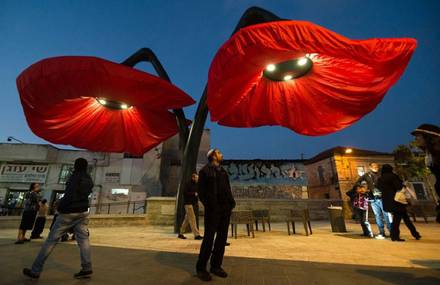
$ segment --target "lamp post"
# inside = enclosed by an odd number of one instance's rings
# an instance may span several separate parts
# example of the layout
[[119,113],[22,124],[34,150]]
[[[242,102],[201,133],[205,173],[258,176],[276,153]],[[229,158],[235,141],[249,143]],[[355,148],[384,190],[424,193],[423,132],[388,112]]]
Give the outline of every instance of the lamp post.
[[22,141],[11,136],[10,135],[7,139],[8,142],[15,141],[22,144],[24,144],[26,143]]

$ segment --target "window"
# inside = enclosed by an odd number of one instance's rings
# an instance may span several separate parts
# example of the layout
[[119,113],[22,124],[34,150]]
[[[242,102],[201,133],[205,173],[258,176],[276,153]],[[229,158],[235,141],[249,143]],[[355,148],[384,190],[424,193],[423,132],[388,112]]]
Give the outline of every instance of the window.
[[358,176],[360,177],[364,175],[365,173],[365,167],[363,166],[357,166],[356,168]]
[[411,183],[413,186],[416,196],[417,200],[427,200],[426,192],[425,190],[424,183],[420,182],[411,182]]
[[[61,169],[58,181],[58,184],[66,184],[66,183],[70,177],[73,171],[73,164],[63,164]],[[87,172],[90,174],[92,173],[93,167],[89,165],[88,168]]]

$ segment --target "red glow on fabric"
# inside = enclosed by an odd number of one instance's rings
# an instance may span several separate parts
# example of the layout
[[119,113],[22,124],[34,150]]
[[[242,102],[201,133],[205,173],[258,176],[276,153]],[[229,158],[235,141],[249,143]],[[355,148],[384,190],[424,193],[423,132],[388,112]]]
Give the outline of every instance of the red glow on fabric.
[[[222,125],[234,127],[255,127],[267,125],[280,125],[293,130],[300,134],[313,136],[329,134],[349,126],[373,110],[381,101],[389,89],[402,75],[417,45],[416,40],[408,38],[390,39],[351,40],[315,24],[302,21],[279,21],[252,26],[242,29],[232,36],[218,51],[210,67],[208,81],[208,93],[207,102],[212,120]],[[281,82],[272,81],[263,76],[263,72],[267,65],[298,58],[308,55],[313,61],[313,68],[307,75],[292,80]]]
[[[163,141],[177,133],[178,129],[175,116],[169,110],[194,104],[194,100],[181,90],[168,82],[150,74],[125,66],[95,57],[69,56],[46,59],[34,64],[21,73],[17,79],[17,84],[21,101],[27,121],[32,131],[38,136],[50,142],[57,144],[65,144],[94,151],[107,152],[125,152],[137,155],[141,155]],[[98,103],[97,98],[104,98],[125,103],[132,107],[125,110],[112,110]]]

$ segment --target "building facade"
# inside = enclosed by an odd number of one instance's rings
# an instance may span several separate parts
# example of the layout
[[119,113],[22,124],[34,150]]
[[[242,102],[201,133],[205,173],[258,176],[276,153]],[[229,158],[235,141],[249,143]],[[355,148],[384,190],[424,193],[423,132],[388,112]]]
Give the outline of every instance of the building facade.
[[[60,149],[50,145],[0,143],[0,203],[4,208],[21,210],[24,196],[32,182],[40,183],[42,190],[41,197],[47,199],[51,207],[63,195],[66,182],[73,169],[74,160],[83,156],[89,163],[89,172],[94,182],[94,187],[91,199],[91,213],[128,213],[143,212],[146,197],[153,196],[171,196],[176,195],[180,172],[181,160],[177,135],[146,153],[141,157],[134,157],[121,153],[104,153],[79,150]],[[200,152],[199,162],[204,164],[209,146],[209,130],[205,130],[202,145]]]
[[[342,199],[346,217],[351,217],[351,208],[349,204],[349,197],[345,194],[353,187],[355,182],[364,174],[368,171],[369,164],[374,162],[380,165],[387,164],[394,166],[394,156],[388,153],[338,146],[320,153],[314,157],[305,162],[305,171],[308,182],[309,199]],[[432,198],[430,195],[423,182],[411,182],[410,184],[417,196],[418,200],[428,200]]]

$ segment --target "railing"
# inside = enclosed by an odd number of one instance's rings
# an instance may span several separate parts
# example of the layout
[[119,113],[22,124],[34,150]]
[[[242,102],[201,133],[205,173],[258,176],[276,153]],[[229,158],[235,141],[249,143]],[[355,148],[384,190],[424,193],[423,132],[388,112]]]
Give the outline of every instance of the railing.
[[139,200],[137,201],[116,202],[110,203],[106,203],[94,204],[90,205],[90,213],[93,214],[145,214],[146,210],[146,200]]
[[[91,204],[89,208],[91,214],[146,214],[146,200],[140,200],[136,201],[117,202],[109,203]],[[22,213],[23,207],[19,207],[11,208],[3,207],[0,211],[0,215],[7,216],[20,216]],[[52,213],[52,211],[49,212]]]

